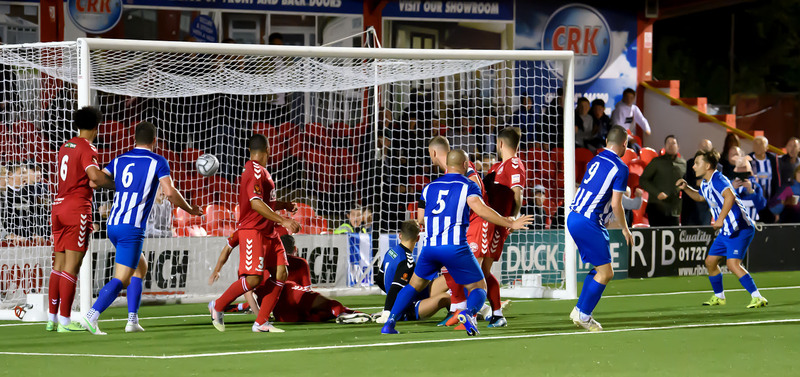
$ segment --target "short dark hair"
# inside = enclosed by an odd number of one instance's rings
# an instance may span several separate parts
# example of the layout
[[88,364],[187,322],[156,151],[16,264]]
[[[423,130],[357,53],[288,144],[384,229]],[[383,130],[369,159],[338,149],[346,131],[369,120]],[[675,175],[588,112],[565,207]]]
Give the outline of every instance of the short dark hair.
[[630,88],[626,88],[623,92],[623,97],[626,94],[633,94],[634,96],[636,95],[636,91],[634,89]]
[[614,125],[616,126],[612,126],[608,133],[607,138],[607,143],[618,145],[624,145],[624,143],[628,137],[627,131],[622,127],[618,125]]
[[706,152],[698,151],[697,156],[702,158],[705,161],[710,164],[710,166],[715,170],[720,159],[720,154],[714,149]]
[[418,237],[420,232],[420,228],[417,222],[413,220],[407,220],[401,223],[400,231],[400,235],[403,240],[414,240]]
[[254,134],[249,138],[248,143],[248,149],[252,152],[266,152],[268,143],[267,139],[264,135],[260,134]]
[[102,115],[98,109],[94,107],[86,106],[75,111],[73,117],[73,122],[76,128],[80,130],[92,130],[97,129],[98,125],[102,120]]
[[285,251],[290,254],[293,254],[295,250],[296,245],[295,244],[295,240],[293,236],[288,234],[287,234],[280,236],[280,239]]
[[669,134],[671,135],[667,135],[664,140],[664,142],[665,146],[666,144],[668,140],[668,139],[672,138],[676,139],[677,142],[677,139],[674,134]]
[[146,121],[142,121],[136,125],[135,132],[135,143],[138,145],[147,145],[151,144],[155,141],[156,135],[156,127],[151,123]]
[[605,107],[605,103],[603,99],[597,98],[591,102],[591,106],[593,107],[596,106],[600,106]]
[[590,103],[591,102],[587,99],[589,98],[584,97],[580,97],[577,99],[577,103],[586,102],[586,103]]
[[283,41],[283,36],[281,33],[275,32],[276,33],[271,33],[268,37],[268,44],[272,44],[275,39]]
[[498,139],[502,139],[506,143],[513,147],[514,149],[518,148],[521,137],[521,130],[517,127],[507,127],[503,129],[498,133]]

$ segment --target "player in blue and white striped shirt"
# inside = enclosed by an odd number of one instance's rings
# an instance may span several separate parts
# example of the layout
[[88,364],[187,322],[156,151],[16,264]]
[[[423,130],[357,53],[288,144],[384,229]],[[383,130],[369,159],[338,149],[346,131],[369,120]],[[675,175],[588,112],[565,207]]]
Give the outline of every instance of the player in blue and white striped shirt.
[[464,286],[469,292],[467,299],[467,310],[460,313],[457,319],[464,324],[467,334],[473,336],[478,334],[475,315],[482,307],[486,299],[486,283],[479,264],[466,240],[466,234],[469,223],[470,209],[482,218],[494,224],[516,230],[523,229],[534,220],[532,216],[522,216],[513,221],[501,216],[483,202],[479,186],[465,176],[469,161],[465,152],[461,150],[451,150],[447,155],[447,170],[445,175],[432,182],[424,188],[421,199],[425,204],[425,223],[427,227],[426,240],[417,260],[413,275],[409,283],[397,295],[389,317],[381,331],[382,334],[398,334],[395,329],[396,321],[412,301],[438,274],[442,266],[446,267],[455,282]]
[[144,331],[138,323],[138,313],[142,289],[142,280],[147,270],[147,263],[140,263],[147,222],[159,184],[167,198],[175,205],[193,215],[202,215],[201,207],[189,205],[173,184],[170,174],[170,169],[165,158],[153,152],[156,139],[156,128],[151,122],[141,122],[135,127],[135,149],[116,157],[103,171],[113,179],[115,190],[114,200],[107,224],[108,237],[116,249],[114,278],[101,289],[93,306],[82,320],[81,325],[94,335],[105,335],[96,324],[99,316],[116,298],[122,289],[126,286],[129,311],[129,316],[125,331],[130,332]]
[[722,258],[726,256],[728,269],[736,275],[744,288],[751,294],[752,298],[747,308],[756,308],[766,306],[769,302],[761,296],[751,276],[741,264],[755,233],[752,220],[736,194],[729,180],[715,169],[719,159],[719,155],[715,150],[698,153],[693,168],[697,177],[703,178],[699,192],[688,186],[685,180],[681,179],[676,182],[677,186],[696,201],[707,200],[714,219],[713,228],[723,230],[714,240],[705,262],[714,294],[704,305],[714,306],[726,304],[722,281],[722,275],[718,265]]
[[567,217],[568,232],[575,242],[583,262],[592,264],[595,268],[587,274],[578,302],[570,314],[570,319],[577,325],[591,331],[601,331],[602,327],[592,316],[593,311],[598,303],[607,284],[613,277],[608,230],[604,226],[613,214],[619,224],[627,243],[631,245],[631,234],[627,226],[622,205],[622,197],[627,188],[628,168],[620,158],[626,152],[628,136],[624,128],[614,125],[609,131],[606,143],[606,149],[589,161],[587,170],[581,182]]

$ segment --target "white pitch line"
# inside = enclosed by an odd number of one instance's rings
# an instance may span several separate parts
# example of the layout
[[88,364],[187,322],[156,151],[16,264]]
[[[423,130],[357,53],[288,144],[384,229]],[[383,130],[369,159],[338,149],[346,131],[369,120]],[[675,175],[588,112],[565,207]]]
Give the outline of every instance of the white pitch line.
[[[704,290],[702,291],[693,291],[671,292],[655,293],[637,294],[617,295],[613,295],[603,296],[603,298],[620,298],[637,297],[662,296],[688,294],[711,293],[711,290]],[[759,291],[775,290],[779,290],[800,289],[800,286],[788,286],[784,287],[773,287],[759,288]],[[745,291],[745,289],[726,289],[725,292],[741,292]]]
[[[689,291],[671,292],[640,294],[616,295],[603,296],[603,298],[625,298],[636,297],[659,296],[708,293],[711,291]],[[140,320],[163,319],[174,319],[183,318],[204,317],[209,316],[209,314],[186,314],[188,315],[172,316],[140,317]],[[21,326],[42,325],[46,322],[24,322],[20,323],[0,324],[0,327],[11,327]],[[786,286],[784,287],[775,287],[759,288],[759,291],[778,290],[800,289],[800,286]],[[98,320],[98,322],[110,322],[127,320],[127,317],[119,317],[121,318],[105,319]],[[534,302],[541,299],[512,299],[512,302]],[[351,308],[355,310],[364,310],[383,309],[383,307],[362,307],[358,308]],[[746,291],[743,289],[730,289],[725,292],[741,292]],[[246,315],[243,313],[227,313],[226,316],[237,315]],[[560,301],[563,299],[546,299],[550,301]]]
[[[78,357],[117,358],[164,359],[179,359],[211,357],[279,353],[341,349],[348,349],[382,347],[386,347],[415,344],[427,344],[472,341],[500,340],[534,338],[542,338],[560,336],[582,336],[594,333],[579,331],[565,332],[502,336],[424,340],[348,345],[322,346],[263,350],[195,354],[175,355],[126,355],[92,354],[33,353],[29,352],[0,352],[0,355],[23,356],[45,356],[50,357],[55,356]],[[756,325],[778,323],[795,323],[800,322],[800,318],[788,319],[718,323],[679,325],[659,327],[646,327],[611,330],[605,330],[596,334],[613,334],[618,333],[697,328]]]

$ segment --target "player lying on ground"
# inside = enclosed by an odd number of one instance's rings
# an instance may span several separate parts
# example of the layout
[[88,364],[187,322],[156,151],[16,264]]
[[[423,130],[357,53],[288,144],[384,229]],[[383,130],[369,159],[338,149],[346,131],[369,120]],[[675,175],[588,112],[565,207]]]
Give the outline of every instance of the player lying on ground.
[[146,272],[146,263],[140,263],[147,222],[159,184],[167,198],[175,205],[190,214],[199,216],[204,213],[199,206],[189,204],[174,186],[170,174],[170,168],[165,158],[153,152],[156,140],[156,128],[151,122],[141,122],[135,128],[135,148],[115,158],[102,172],[113,178],[115,191],[114,200],[107,224],[108,237],[116,249],[114,278],[101,289],[93,306],[82,319],[81,325],[94,335],[106,335],[98,328],[97,321],[100,315],[117,297],[122,289],[128,287],[129,321],[126,332],[144,331],[138,323],[138,311],[141,298],[142,280]]
[[681,179],[676,182],[677,186],[695,201],[707,201],[711,210],[714,220],[713,227],[717,230],[721,229],[721,233],[715,238],[705,262],[714,294],[704,305],[714,306],[726,304],[719,262],[726,256],[728,269],[738,277],[741,284],[751,295],[751,301],[747,308],[757,308],[765,306],[769,303],[759,292],[751,276],[741,263],[744,258],[755,233],[753,220],[749,216],[742,203],[736,195],[729,180],[716,169],[720,154],[712,150],[707,152],[697,152],[693,168],[697,176],[703,178],[699,192],[688,186],[685,180]]
[[607,284],[613,277],[608,230],[603,226],[608,222],[612,212],[628,244],[631,245],[631,234],[627,226],[622,205],[622,198],[627,188],[628,168],[620,157],[626,152],[628,136],[624,128],[615,125],[608,133],[605,150],[592,159],[576,193],[567,218],[567,225],[570,235],[576,243],[583,263],[591,263],[595,267],[587,274],[576,306],[570,314],[570,319],[577,325],[591,331],[602,331],[602,327],[592,316],[593,311],[597,305]]
[[62,332],[83,331],[79,323],[71,323],[71,309],[76,291],[76,280],[91,237],[92,225],[92,202],[93,194],[92,185],[109,187],[114,184],[109,177],[101,172],[97,162],[98,151],[91,143],[97,135],[102,116],[96,108],[85,107],[73,112],[73,126],[78,129],[79,135],[68,140],[59,150],[57,160],[59,164],[57,195],[52,207],[52,230],[54,238],[54,259],[48,287],[49,309],[46,330]]
[[467,299],[467,310],[458,316],[460,322],[464,324],[468,335],[478,335],[475,317],[486,299],[486,285],[481,268],[466,241],[466,230],[469,224],[469,210],[471,209],[483,218],[497,225],[514,229],[525,229],[533,220],[533,216],[523,216],[513,221],[501,216],[483,203],[479,186],[465,177],[468,165],[468,158],[465,152],[460,150],[451,150],[447,156],[447,173],[426,186],[423,190],[421,200],[426,202],[425,219],[427,226],[426,239],[416,264],[414,273],[409,283],[398,294],[388,319],[381,331],[384,334],[398,334],[394,327],[397,321],[413,300],[430,282],[439,272],[442,266],[446,267],[456,283],[464,285],[469,292]]
[[[321,322],[336,319],[337,323],[363,323],[372,320],[368,314],[352,310],[339,303],[311,290],[310,271],[309,266],[306,260],[295,255],[297,251],[294,238],[290,235],[284,235],[279,237],[287,252],[289,274],[285,283],[286,284],[274,309],[273,313],[277,322]],[[233,304],[226,306],[224,312],[239,312],[249,310],[259,311],[256,296],[260,297],[268,293],[267,288],[264,283],[269,276],[265,276],[264,282],[253,291],[244,293],[247,302],[242,304]],[[209,279],[209,286],[219,279],[219,273],[233,249],[239,246],[238,230],[228,240],[226,245],[221,252],[216,266]]]
[[280,296],[288,275],[288,262],[283,245],[275,229],[277,225],[283,226],[291,233],[297,233],[301,227],[295,220],[283,217],[275,211],[284,210],[296,212],[295,203],[276,201],[276,188],[271,176],[264,166],[267,162],[269,154],[269,145],[265,135],[255,134],[248,141],[250,159],[246,164],[240,180],[239,196],[240,218],[237,227],[241,243],[246,246],[239,250],[239,279],[235,282],[216,300],[209,303],[209,309],[214,327],[219,331],[225,331],[223,310],[238,297],[260,285],[268,272],[270,277],[265,284],[267,292],[261,298],[261,304],[255,321],[252,327],[252,332],[284,332],[271,324],[268,320]]
[[[400,242],[387,251],[376,277],[376,283],[387,294],[383,312],[376,322],[385,323],[396,300],[397,295],[408,283],[414,272],[415,263],[412,252],[419,238],[420,228],[415,220],[407,220],[402,223],[399,235]],[[396,319],[402,321],[418,320],[430,317],[450,304],[450,294],[442,276],[432,282],[431,286],[424,289],[413,299],[413,305],[407,307],[407,310]]]

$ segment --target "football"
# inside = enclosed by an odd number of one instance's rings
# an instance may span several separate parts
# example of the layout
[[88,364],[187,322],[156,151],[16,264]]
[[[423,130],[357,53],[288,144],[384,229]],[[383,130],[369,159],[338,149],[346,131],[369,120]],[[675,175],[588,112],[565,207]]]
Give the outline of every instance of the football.
[[219,167],[220,163],[216,157],[210,154],[203,154],[197,159],[196,163],[196,167],[199,173],[204,176],[208,177],[214,175],[217,171]]

